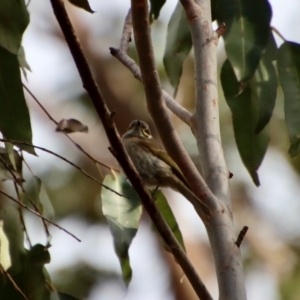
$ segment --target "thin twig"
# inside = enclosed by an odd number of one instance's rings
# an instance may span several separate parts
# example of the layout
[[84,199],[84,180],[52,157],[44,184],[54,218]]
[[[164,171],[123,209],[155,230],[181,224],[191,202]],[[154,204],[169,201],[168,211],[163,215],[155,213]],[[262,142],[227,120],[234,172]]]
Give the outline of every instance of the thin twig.
[[0,262],[0,271],[6,275],[9,280],[12,284],[15,289],[23,296],[25,300],[30,300],[27,297],[18,286],[15,282],[11,276],[4,268]]
[[193,282],[202,287],[202,283],[195,269],[188,259],[185,253],[173,234],[163,217],[157,209],[152,199],[150,192],[144,187],[141,179],[124,149],[110,113],[92,74],[87,61],[83,53],[82,48],[76,35],[65,8],[62,0],[50,0],[56,17],[60,25],[81,77],[84,87],[87,91],[102,123],[116,158],[140,197],[142,203],[166,244],[168,245],[177,262],[178,262],[184,271],[189,281]]
[[273,26],[270,27],[272,31],[274,31],[285,43],[286,40],[283,36],[279,31],[278,29]]
[[42,219],[56,227],[65,232],[69,235],[71,236],[78,241],[80,242],[82,241],[73,234],[67,230],[55,223],[33,210],[28,207],[5,192],[2,190],[0,190],[0,193],[4,195],[8,198],[12,200],[14,202],[21,206],[28,211]]
[[[86,151],[77,143],[66,133],[63,132],[64,135],[72,142],[74,146],[91,160],[96,163],[108,169],[113,170],[117,172],[120,172],[120,170],[116,169],[105,164],[99,161],[93,157]],[[22,84],[25,89],[35,101],[38,105],[52,122],[56,125],[58,125],[58,123],[50,114],[37,98],[29,89],[23,82]]]
[[[131,40],[132,29],[131,8],[126,17],[125,21],[119,49],[110,47],[110,53],[115,57],[125,66],[131,71],[135,78],[142,82],[142,77],[140,69],[136,62],[132,58],[131,59],[127,53],[129,43]],[[162,90],[163,96],[167,107],[179,118],[186,124],[191,125],[192,114],[174,100],[166,91]]]
[[[16,193],[19,200],[20,201],[21,201],[19,191],[17,186],[19,186],[21,189],[24,195],[26,195],[33,207],[34,207],[35,211],[41,214],[40,210],[39,209],[34,202],[32,198],[28,195],[23,186],[22,183],[20,183],[15,175],[5,161],[0,157],[0,160],[7,170],[9,171],[12,176],[14,180],[14,184]],[[26,228],[21,210],[20,212],[20,216],[26,236],[28,242],[31,249],[31,243]],[[48,241],[49,241],[50,234],[46,223],[43,219],[42,221],[43,225],[45,230]],[[22,160],[24,161],[23,154],[22,156]]]
[[[19,204],[18,208],[19,216],[23,229],[23,230],[25,234],[26,240],[28,244],[28,245],[31,249],[32,245],[32,244],[30,240],[30,239],[25,223],[22,211],[22,208]],[[17,196],[20,202],[20,196],[17,185],[16,181],[14,181],[14,186]]]
[[5,142],[10,142],[14,144],[20,144],[29,146],[35,148],[53,155],[59,158],[72,166],[77,169],[88,178],[96,182],[102,186],[103,187],[118,195],[119,196],[126,198],[125,196],[115,191],[109,187],[105,185],[100,181],[94,177],[89,174],[80,167],[75,164],[64,157],[52,151],[42,147],[31,144],[26,142],[13,140],[7,139],[0,139],[0,141]]
[[241,230],[235,243],[237,247],[241,247],[240,246],[249,228],[248,226],[244,226],[242,230]]

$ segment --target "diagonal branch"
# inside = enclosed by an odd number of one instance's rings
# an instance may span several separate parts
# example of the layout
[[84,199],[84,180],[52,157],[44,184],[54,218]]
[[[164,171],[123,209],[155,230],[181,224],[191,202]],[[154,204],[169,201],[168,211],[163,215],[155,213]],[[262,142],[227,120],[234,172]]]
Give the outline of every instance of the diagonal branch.
[[[64,133],[67,138],[72,142],[74,146],[91,160],[95,163],[100,165],[110,170],[114,170],[114,171],[118,172],[120,171],[107,165],[99,161],[94,158],[87,152],[77,143],[66,133]],[[38,105],[52,122],[53,122],[57,127],[58,123],[50,114],[37,98],[35,96],[23,82],[23,86],[24,88],[35,101]]]
[[87,91],[98,115],[102,122],[108,138],[112,147],[115,156],[135,189],[140,197],[142,203],[166,244],[168,244],[170,249],[176,260],[181,267],[194,288],[199,297],[202,295],[207,295],[202,299],[212,299],[192,265],[164,219],[154,204],[150,193],[144,187],[140,177],[136,171],[124,149],[110,113],[90,70],[87,62],[66,11],[62,0],[50,0],[57,20],[62,30],[82,80],[84,87]]
[[[127,54],[129,42],[131,41],[132,27],[131,8],[126,17],[125,21],[121,40],[119,49],[111,47],[109,48],[112,55],[115,57],[125,66],[131,71],[135,78],[142,82],[142,75],[139,67],[135,61]],[[179,118],[185,123],[191,126],[192,114],[187,110],[175,101],[166,91],[162,90],[163,97],[167,107]]]
[[53,222],[45,217],[39,213],[33,210],[22,203],[8,194],[2,190],[0,190],[1,195],[2,194],[11,200],[16,203],[20,206],[33,214],[37,216],[43,220],[51,224],[56,227],[65,232],[69,235],[71,236],[78,241],[80,242],[82,241],[73,234],[59,225],[54,222]]
[[64,161],[78,170],[88,178],[96,182],[103,187],[107,189],[121,197],[125,197],[125,196],[117,192],[109,187],[105,185],[100,181],[85,171],[80,167],[64,157],[50,150],[40,146],[34,145],[30,143],[8,139],[4,139],[0,138],[0,141],[3,142],[9,142],[13,144],[19,143],[20,144],[32,147],[40,150],[53,155],[59,158]]
[[218,200],[216,198],[212,193],[202,178],[183,146],[171,122],[163,100],[163,97],[155,64],[153,49],[151,39],[148,6],[147,0],[131,0],[132,9],[133,27],[135,39],[142,75],[147,102],[148,110],[152,117],[165,147],[168,152],[176,162],[182,171],[196,195],[213,210],[216,210],[219,206]]

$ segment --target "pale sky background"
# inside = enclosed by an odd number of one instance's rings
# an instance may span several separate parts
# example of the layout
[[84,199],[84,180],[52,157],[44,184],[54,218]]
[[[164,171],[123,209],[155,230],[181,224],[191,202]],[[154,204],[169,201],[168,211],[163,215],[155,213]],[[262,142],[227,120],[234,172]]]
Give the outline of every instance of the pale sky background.
[[[237,178],[246,183],[255,204],[263,216],[276,227],[280,235],[290,239],[299,234],[299,200],[300,188],[298,175],[293,171],[283,155],[270,147],[259,171],[262,186],[256,189],[242,164],[235,149],[226,152],[226,157],[229,169],[235,174],[233,181]],[[23,40],[28,62],[32,70],[28,75],[29,86],[39,99],[53,98],[52,107],[71,92],[66,90],[66,95],[61,93],[61,87],[69,84],[69,73],[78,74],[73,62],[64,62],[70,56],[65,47],[50,40],[48,35],[44,37],[38,34],[40,26],[48,28],[48,24],[41,22],[41,16],[53,13],[49,1],[32,0],[29,7],[31,14],[31,22]],[[143,223],[130,249],[131,264],[133,271],[133,279],[127,292],[122,283],[94,289],[87,300],[109,299],[114,300],[148,300],[159,299],[172,300],[173,298],[168,289],[168,278],[164,261],[155,246],[157,242],[150,233],[151,229]],[[55,228],[50,229],[53,236],[51,251],[52,261],[47,267],[50,274],[63,266],[71,265],[79,261],[120,273],[120,265],[114,252],[111,234],[106,226],[91,226],[77,219],[72,218],[61,221],[60,225],[70,230],[83,241],[80,243]],[[107,38],[104,44],[99,42],[99,52],[110,56],[108,46],[118,46],[122,28],[122,23],[116,25],[112,20],[126,15],[130,1],[126,0],[115,0],[107,1],[91,0],[90,5],[96,11],[93,15],[79,9],[73,11],[89,25],[91,38],[96,39],[100,32],[105,32],[113,29],[119,33]],[[300,43],[300,31],[299,22],[300,2],[296,0],[272,0],[271,4],[273,9],[272,25],[277,28],[286,39]],[[248,300],[279,299],[275,278],[265,269],[259,267],[246,277]],[[35,112],[39,109],[35,104],[29,103],[34,133],[34,144],[59,152],[67,147],[73,149],[64,138],[54,133],[52,124],[39,126],[42,115]],[[204,228],[188,204],[179,194],[174,204],[175,212],[182,219],[182,229],[185,239],[198,237],[207,240]],[[38,175],[49,166],[55,164],[61,169],[70,168],[53,157],[39,152],[39,158],[29,157],[27,159]],[[68,115],[62,115],[66,112],[55,112],[55,118],[80,116],[87,121],[90,129],[96,133],[102,129],[92,129],[96,121],[89,118],[88,114],[82,116],[82,111],[70,106]],[[45,242],[43,229],[33,221],[29,221],[32,243]],[[164,48],[166,26],[159,32],[155,32],[157,39],[156,56],[160,61]],[[168,0],[161,12],[160,19],[167,23],[177,1]],[[215,300],[218,296],[215,288],[215,281],[207,284]],[[82,89],[79,77],[78,78],[78,90],[71,90],[76,96]],[[74,160],[78,154],[71,149],[69,159]],[[282,215],[290,217],[282,219]],[[43,86],[42,90],[38,87]]]

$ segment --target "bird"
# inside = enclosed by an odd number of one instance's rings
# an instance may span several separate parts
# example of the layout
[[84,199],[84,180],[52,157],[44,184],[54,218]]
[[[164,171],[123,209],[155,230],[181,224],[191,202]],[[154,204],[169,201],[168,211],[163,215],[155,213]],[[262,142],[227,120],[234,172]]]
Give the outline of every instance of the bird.
[[148,125],[146,122],[139,120],[133,120],[130,124],[127,130],[122,137],[122,143],[133,164],[138,172],[144,184],[150,188],[168,187],[182,194],[195,208],[199,216],[203,219],[204,215],[210,215],[210,211],[206,204],[201,201],[192,191],[188,182],[175,162],[153,138]]

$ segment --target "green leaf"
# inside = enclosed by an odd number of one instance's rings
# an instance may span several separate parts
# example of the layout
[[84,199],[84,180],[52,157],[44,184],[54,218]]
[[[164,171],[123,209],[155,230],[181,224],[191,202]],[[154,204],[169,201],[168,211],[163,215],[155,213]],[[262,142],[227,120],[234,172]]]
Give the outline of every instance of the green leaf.
[[233,125],[236,143],[243,162],[257,187],[260,184],[257,172],[266,152],[269,141],[270,140],[268,126],[260,133],[256,135],[255,130],[257,126],[258,116],[257,110],[256,91],[251,90],[251,85],[247,85],[240,93],[240,86],[237,80],[229,60],[226,60],[221,69],[221,81],[225,98],[232,112]]
[[238,0],[234,1],[230,0],[218,0],[214,10],[219,24],[224,23],[226,24],[227,28],[223,35],[225,42],[225,47],[228,58],[234,70],[236,77],[239,82],[247,82],[252,78],[257,68],[261,57],[266,47],[268,41],[270,24],[272,13],[270,5],[267,0]]
[[69,0],[70,3],[87,11],[87,12],[94,13],[94,12],[91,8],[88,1],[86,0]]
[[[31,300],[49,300],[51,291],[51,283],[49,275],[44,266],[46,264],[50,262],[50,255],[48,249],[44,246],[40,244],[36,244],[28,251],[22,255],[22,264],[21,268],[17,268],[13,264],[7,271],[13,279],[21,291]],[[4,295],[3,299],[8,300],[13,299],[15,300],[24,299],[22,295],[13,287],[11,282],[7,281],[6,285],[0,288],[0,292],[1,296]]]
[[24,47],[22,45],[19,49],[18,53],[18,57],[19,65],[24,76],[27,81],[27,74],[26,70],[30,71],[31,73],[31,69],[26,59]]
[[258,114],[258,118],[257,125],[255,131],[256,134],[260,133],[269,122],[271,118],[275,105],[277,90],[278,85],[276,72],[272,61],[275,56],[276,51],[277,47],[274,39],[270,37],[269,44],[259,64],[254,77],[251,83],[251,88],[253,92],[254,97],[256,97]]
[[78,300],[78,298],[76,298],[70,295],[64,293],[58,292],[52,292],[51,295],[50,300]]
[[[29,143],[32,144],[32,135],[30,119],[28,108],[25,99],[23,91],[19,66],[17,55],[11,53],[0,46],[0,130],[5,138],[11,140],[15,140]],[[33,147],[20,144],[15,144],[20,148],[32,154],[36,154]]]
[[[156,191],[154,195],[155,203],[156,206],[166,221],[173,233],[177,240],[185,251],[186,251],[182,235],[179,227],[175,217],[171,209],[165,196],[164,195],[161,191]],[[168,247],[167,244],[166,247]]]
[[186,18],[185,13],[179,1],[171,17],[170,21],[168,25],[167,37],[167,41],[163,59],[164,64],[166,72],[171,84],[175,90],[174,94],[176,94],[182,73],[183,63],[185,59],[189,53],[192,47],[192,40],[188,24]]
[[278,69],[281,86],[283,87],[284,96],[285,118],[290,138],[291,145],[289,149],[289,154],[293,157],[300,153],[300,45],[296,43],[290,42],[284,42],[279,49],[278,60]]
[[165,4],[166,0],[150,0],[150,20],[152,20],[154,16],[154,20],[156,20],[159,16],[160,11],[164,4]]
[[5,267],[9,267],[10,265],[14,265],[16,269],[21,269],[22,266],[21,257],[25,254],[23,230],[19,215],[18,209],[14,206],[8,205],[3,205],[0,210],[0,226],[1,230],[0,239],[0,263]]
[[17,55],[21,46],[22,36],[25,30],[29,23],[29,15],[24,0],[1,0],[0,3],[0,46],[1,46],[12,53]]
[[113,236],[115,250],[120,262],[123,276],[123,279],[127,286],[131,282],[132,272],[128,252],[131,243],[137,232],[142,211],[142,207],[138,195],[123,175],[107,175],[105,178],[103,183],[126,197],[127,198],[121,197],[114,193],[106,189],[102,189],[101,193],[103,214],[106,218]]
[[37,206],[42,215],[51,220],[53,220],[55,216],[55,213],[51,202],[44,186],[40,178],[34,175],[31,181],[26,183],[24,187],[26,194],[24,198],[24,202],[32,203],[31,202],[31,201]]
[[[11,180],[15,180],[15,179],[19,182],[23,182],[22,169],[22,158],[16,150],[12,149],[11,148],[12,153],[8,153],[6,148],[0,147],[0,181]],[[12,160],[14,161],[15,166],[13,165]],[[12,157],[9,156],[12,155]]]

